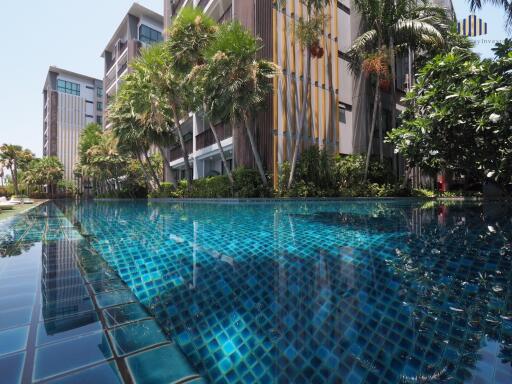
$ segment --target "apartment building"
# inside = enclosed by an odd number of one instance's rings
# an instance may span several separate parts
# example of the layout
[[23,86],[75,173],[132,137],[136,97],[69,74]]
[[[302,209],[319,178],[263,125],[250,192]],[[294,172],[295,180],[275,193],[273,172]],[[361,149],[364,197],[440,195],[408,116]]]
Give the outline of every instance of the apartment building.
[[[273,0],[164,0],[165,25],[169,24],[183,6],[201,6],[209,16],[221,22],[236,19],[262,39],[261,57],[276,62],[282,69],[283,75],[274,80],[274,93],[269,96],[266,106],[257,118],[255,134],[264,165],[270,173],[277,174],[280,164],[291,159],[298,118],[295,106],[297,83],[301,89],[304,77],[305,57],[295,35],[295,26],[299,18],[305,15],[306,10],[299,0],[289,0],[278,2],[278,7]],[[328,20],[325,35],[320,42],[323,52],[323,56],[313,58],[311,72],[311,112],[307,118],[307,122],[302,141],[304,146],[315,145],[340,154],[362,153],[366,147],[370,114],[370,103],[364,95],[369,90],[365,77],[356,78],[349,70],[346,53],[359,32],[360,18],[351,8],[350,0],[332,1],[325,11]],[[211,132],[200,116],[194,115],[187,123],[187,144],[194,166],[194,178],[225,173]],[[222,142],[232,166],[254,166],[251,149],[245,134],[231,127],[222,127],[220,131]],[[181,171],[184,166],[180,147],[171,148],[171,166]],[[405,62],[399,73],[404,79],[397,81],[398,90],[402,89],[407,66]],[[389,105],[382,113],[390,125],[391,109]],[[384,106],[389,104],[389,96],[384,95]],[[391,148],[386,148],[387,153],[392,156]]]
[[[129,63],[138,56],[141,48],[152,43],[163,41],[163,16],[135,2],[130,8],[124,17],[106,46],[101,56],[104,60],[105,105],[108,105],[110,100],[117,92],[122,81],[122,77],[129,71]],[[108,118],[105,110],[104,121],[104,127],[108,129]]]
[[[295,35],[297,21],[307,13],[300,0],[285,0],[277,2],[273,0],[164,0],[164,23],[166,28],[184,6],[202,7],[207,15],[221,22],[236,19],[261,39],[263,48],[259,56],[277,63],[282,69],[282,75],[274,80],[274,92],[269,97],[263,111],[257,116],[255,134],[260,154],[267,171],[276,175],[281,164],[291,159],[298,118],[295,95],[297,87],[301,90],[305,75],[305,56]],[[351,0],[330,1],[325,10],[327,21],[324,35],[318,43],[324,52],[311,60],[311,106],[302,138],[303,148],[314,144],[338,154],[366,153],[369,135],[373,99],[370,81],[365,75],[354,75],[349,69],[347,52],[360,33],[361,17],[351,6]],[[224,173],[223,165],[211,131],[199,115],[194,115],[185,124],[187,149],[194,167],[194,179]],[[255,167],[248,140],[243,131],[226,126],[218,129],[231,167],[244,166]],[[400,100],[412,80],[412,54],[396,58],[396,100]],[[382,107],[379,113],[382,131],[375,134],[384,136],[391,127],[393,107],[399,112],[404,107],[392,101],[390,86],[381,93]],[[380,144],[384,155],[392,160],[396,172],[400,172],[401,165],[389,144],[382,144],[382,140],[374,140],[373,153],[378,153]],[[171,166],[175,169],[178,177],[183,176],[184,163],[180,146],[171,148]],[[451,0],[433,0],[435,4],[443,6],[453,13]]]
[[103,108],[103,84],[101,80],[52,66],[50,66],[43,89],[43,156],[53,156],[58,157],[64,166],[64,180],[74,180],[73,168],[78,158],[78,146],[80,134],[87,124],[95,122],[102,124]]

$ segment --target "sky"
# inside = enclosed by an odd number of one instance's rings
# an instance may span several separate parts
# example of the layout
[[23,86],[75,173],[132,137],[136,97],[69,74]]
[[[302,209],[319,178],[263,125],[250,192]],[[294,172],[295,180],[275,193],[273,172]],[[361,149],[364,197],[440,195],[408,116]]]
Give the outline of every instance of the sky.
[[[0,86],[2,90],[0,100],[0,144],[7,143],[18,144],[33,151],[38,156],[42,156],[42,89],[49,66],[52,65],[94,77],[103,78],[103,62],[100,56],[108,41],[132,3],[130,0],[40,0],[6,1],[2,3],[4,17],[0,26],[0,36],[2,36],[2,56],[0,60]],[[483,10],[477,12],[476,15],[488,23],[488,33],[483,39],[488,40],[502,40],[505,36],[503,10],[486,4]],[[469,14],[469,7],[466,0],[453,0],[457,16],[460,20]],[[163,0],[137,0],[140,4],[163,14]],[[485,56],[492,56],[491,48],[494,44],[480,41],[475,50]]]
[[[103,78],[103,62],[100,55],[133,2],[129,0],[3,0],[2,5],[2,14],[7,15],[0,24],[0,36],[3,36],[0,63],[0,144],[7,143],[20,145],[31,150],[38,156],[42,156],[42,138],[43,100],[42,91],[49,66],[52,65],[101,79]],[[137,0],[138,3],[162,14],[164,0]]]

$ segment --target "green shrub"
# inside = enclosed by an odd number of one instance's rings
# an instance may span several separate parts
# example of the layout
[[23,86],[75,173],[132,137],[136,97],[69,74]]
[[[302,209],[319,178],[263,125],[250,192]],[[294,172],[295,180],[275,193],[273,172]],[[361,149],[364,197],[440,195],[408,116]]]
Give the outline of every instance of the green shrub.
[[187,193],[186,197],[199,198],[216,198],[231,197],[231,186],[229,180],[226,176],[213,176],[210,177],[194,180],[190,189]]
[[259,173],[257,170],[243,167],[239,167],[233,171],[234,184],[233,191],[233,196],[240,198],[249,198],[266,197],[271,194],[269,189],[264,186],[261,181]]

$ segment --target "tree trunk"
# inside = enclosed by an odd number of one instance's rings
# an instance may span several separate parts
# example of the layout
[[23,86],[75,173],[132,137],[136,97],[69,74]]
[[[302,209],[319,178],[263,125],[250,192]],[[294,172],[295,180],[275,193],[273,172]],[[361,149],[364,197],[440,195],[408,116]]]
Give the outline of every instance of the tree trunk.
[[17,174],[17,163],[15,159],[13,162],[12,173],[12,177],[15,195],[18,196],[19,194],[19,190]]
[[154,169],[147,154],[148,153],[144,151],[143,154],[148,166],[149,172],[153,180],[154,184],[159,191],[160,188],[160,183],[158,177],[158,176],[154,170]]
[[[394,43],[394,39],[392,34],[389,39],[390,60],[391,72],[391,125],[390,130],[396,128],[396,75],[395,60]],[[398,155],[394,155],[395,158]]]
[[296,137],[294,149],[291,163],[290,168],[290,173],[288,183],[288,189],[290,189],[293,183],[296,166],[297,161],[298,157],[299,148],[301,144],[302,136],[306,119],[310,87],[310,80],[311,52],[309,48],[306,48],[306,62],[304,74],[303,85],[303,97],[301,109],[299,125],[296,132]]
[[140,153],[137,153],[136,156],[142,171],[143,172],[146,183],[146,187],[149,189],[153,190],[154,188],[153,184],[150,177],[147,172],[142,161]]
[[190,165],[189,159],[189,155],[184,141],[182,130],[181,123],[180,123],[176,108],[173,104],[171,104],[172,112],[173,110],[173,115],[180,143],[182,149],[185,166],[185,170],[186,176],[188,183],[188,189],[191,185],[193,176],[192,173],[192,169]]
[[379,137],[379,156],[380,162],[382,165],[384,161],[383,146],[383,131],[382,110],[382,105],[383,104],[379,103],[378,113],[378,117]]
[[167,172],[170,176],[170,181],[176,188],[177,184],[171,165],[170,167],[170,162],[166,155],[166,153],[164,149],[163,149],[161,145],[157,145],[158,148],[162,157],[164,164],[164,176]]
[[375,91],[374,103],[373,107],[371,127],[370,135],[368,144],[366,160],[364,176],[363,183],[366,183],[367,181],[369,166],[373,142],[373,138],[375,129],[378,106],[380,99],[379,76],[377,76]]
[[249,118],[246,114],[244,117],[244,123],[246,131],[247,134],[250,142],[251,147],[259,173],[260,173],[260,177],[264,186],[268,186],[268,183],[262,163],[257,147],[255,141],[249,122],[250,120]]
[[[234,181],[232,173],[228,166],[228,165],[223,148],[217,134],[215,126],[209,121],[210,130],[211,129],[220,152],[221,158],[227,173],[228,178],[232,186],[234,185]],[[251,145],[252,147],[252,142]]]

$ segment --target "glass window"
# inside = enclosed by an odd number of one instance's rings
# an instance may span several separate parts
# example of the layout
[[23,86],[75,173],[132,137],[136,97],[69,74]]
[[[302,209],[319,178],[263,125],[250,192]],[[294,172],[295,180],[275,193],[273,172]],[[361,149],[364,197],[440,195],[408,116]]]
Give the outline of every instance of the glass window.
[[97,109],[98,111],[102,111],[103,109],[103,103],[101,102],[97,102]]
[[149,27],[143,24],[139,27],[139,40],[142,42],[149,44],[162,41],[162,33]]
[[58,78],[57,83],[57,90],[60,92],[71,94],[73,95],[80,96],[80,86],[79,84],[64,80]]
[[98,115],[97,117],[96,115],[96,122],[100,125],[104,124],[103,123],[103,121],[102,116]]
[[97,90],[97,97],[103,97],[103,88],[98,87]]

